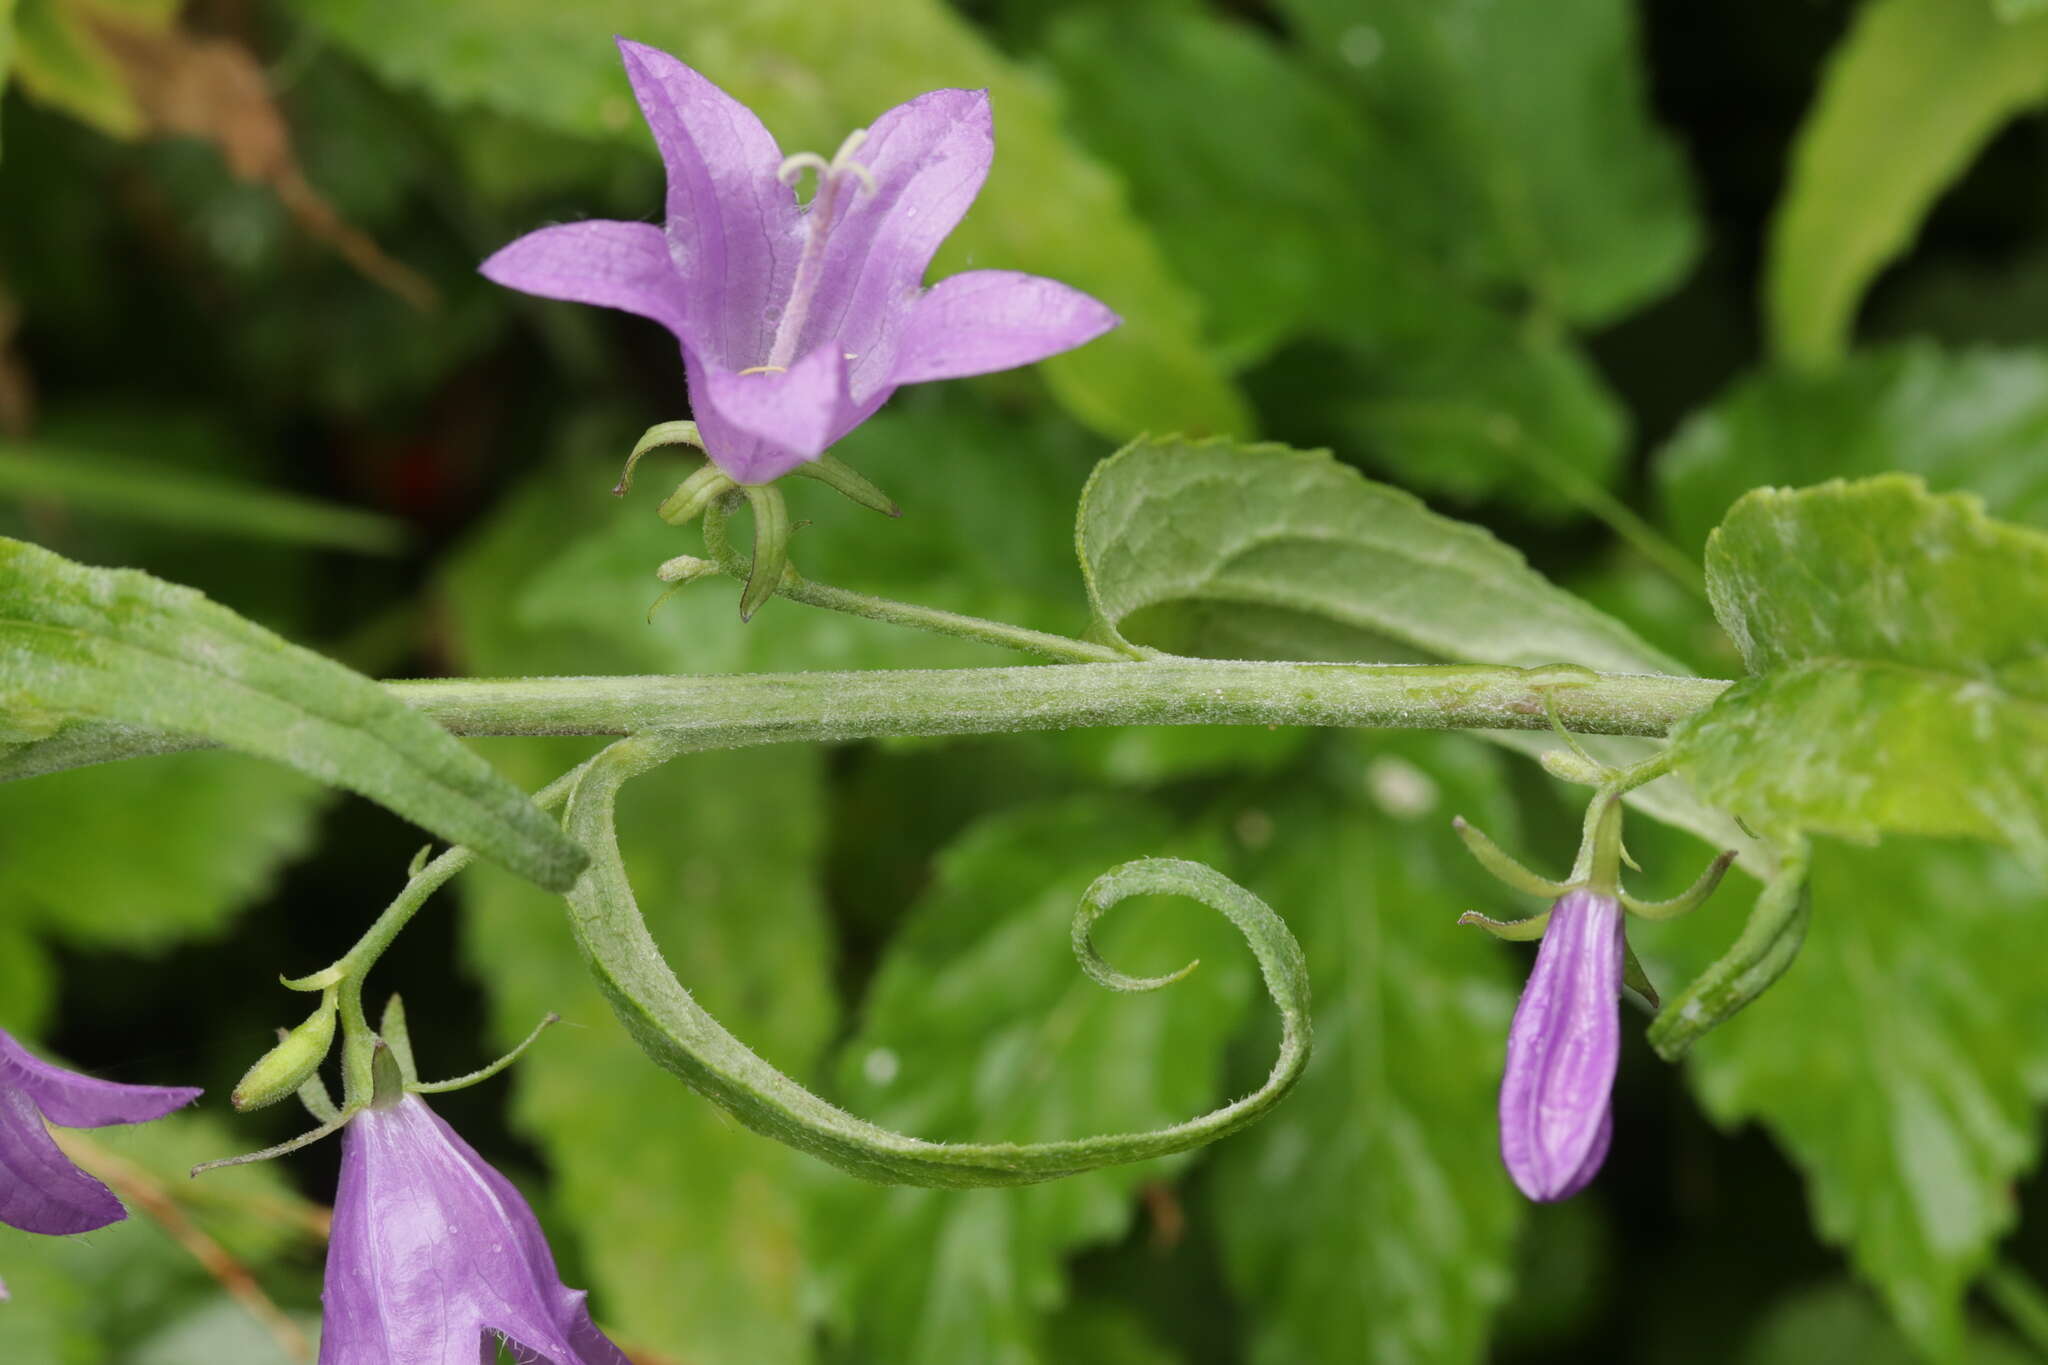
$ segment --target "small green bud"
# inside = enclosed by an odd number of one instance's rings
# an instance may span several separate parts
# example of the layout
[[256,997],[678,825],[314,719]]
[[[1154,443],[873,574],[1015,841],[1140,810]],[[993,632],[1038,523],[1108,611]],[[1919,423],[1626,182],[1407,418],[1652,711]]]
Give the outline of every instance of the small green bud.
[[231,1101],[235,1109],[244,1112],[273,1104],[297,1093],[327,1057],[335,1037],[337,1013],[332,989],[324,992],[319,1007],[250,1068],[232,1092]]
[[1606,780],[1607,772],[1595,761],[1569,748],[1544,750],[1539,760],[1543,768],[1553,776],[1573,784],[1598,787]]

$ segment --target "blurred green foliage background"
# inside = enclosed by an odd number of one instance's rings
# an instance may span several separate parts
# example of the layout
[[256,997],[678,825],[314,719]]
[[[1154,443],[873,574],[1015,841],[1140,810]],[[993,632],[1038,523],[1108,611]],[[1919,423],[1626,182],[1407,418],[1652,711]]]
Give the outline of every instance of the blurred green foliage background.
[[[904,505],[895,524],[798,487],[798,562],[826,581],[1057,630],[1087,620],[1070,548],[1074,502],[1093,462],[1141,431],[1238,434],[1319,446],[1498,534],[1676,658],[1717,677],[1740,669],[1700,596],[1697,552],[1731,500],[1749,487],[1905,468],[2035,527],[2048,523],[2048,12],[2037,0],[1551,0],[594,0],[0,0],[0,532],[190,584],[286,635],[378,676],[933,666],[1011,662],[992,650],[774,603],[749,627],[710,583],[649,614],[655,563],[694,547],[652,516],[662,480],[606,496],[636,433],[686,411],[674,343],[646,322],[504,294],[473,274],[488,251],[542,222],[657,212],[661,171],[614,58],[614,32],[670,49],[758,110],[787,149],[828,148],[890,104],[937,85],[992,89],[999,149],[987,190],[937,267],[1016,267],[1073,281],[1126,316],[1119,333],[1034,371],[905,392],[837,451]],[[1080,888],[1121,858],[1182,853],[1225,867],[1283,911],[1306,946],[1318,1001],[1315,1069],[1270,1121],[1197,1156],[1011,1192],[866,1188],[742,1130],[643,1061],[584,978],[555,901],[487,868],[410,928],[380,979],[404,993],[428,1070],[469,1070],[554,1008],[572,1020],[501,1082],[436,1104],[532,1194],[600,1318],[646,1365],[1156,1365],[1633,1361],[1656,1365],[2025,1360],[2048,1315],[2028,1280],[2048,1273],[2037,1105],[2048,1085],[2048,976],[2036,933],[2043,889],[2001,851],[1920,841],[1819,850],[1813,940],[1780,988],[1671,1069],[1630,1036],[1608,1170],[1574,1203],[1527,1208],[1497,1166],[1492,1110],[1504,1032],[1528,950],[1453,931],[1456,912],[1502,899],[1449,835],[1458,812],[1544,865],[1572,844],[1568,799],[1534,768],[1474,739],[1271,731],[1132,731],[704,755],[640,784],[620,828],[644,907],[682,979],[740,1036],[861,1114],[935,1138],[1046,1138],[1174,1121],[1250,1088],[1271,1055],[1249,959],[1199,912],[1163,905],[1114,925],[1112,957],[1205,968],[1159,998],[1108,997],[1073,970],[1064,927]],[[279,768],[219,752],[139,761],[0,787],[0,1024],[117,1079],[203,1083],[221,1097],[295,1006],[272,982],[335,957],[396,888],[419,833]],[[295,1118],[209,1107],[82,1150],[145,1214],[83,1240],[0,1235],[0,1360],[31,1365],[268,1365],[312,1330],[335,1147],[187,1185],[185,1165],[288,1137]],[[1307,616],[1247,632],[1163,619],[1177,646],[1251,655],[1413,658]],[[1681,982],[1733,936],[1749,886],[1637,943],[1658,978]],[[497,739],[488,756],[536,787],[595,745]],[[1675,891],[1705,850],[1648,824],[1630,844]],[[196,1252],[201,1236],[250,1271],[268,1304],[227,1294]]]

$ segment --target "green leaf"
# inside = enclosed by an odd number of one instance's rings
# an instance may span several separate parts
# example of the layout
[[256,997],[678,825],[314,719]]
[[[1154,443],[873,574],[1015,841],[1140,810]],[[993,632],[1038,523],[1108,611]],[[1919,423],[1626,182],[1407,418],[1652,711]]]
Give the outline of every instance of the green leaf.
[[1803,486],[1838,477],[1857,478],[1896,470],[1921,475],[1937,490],[1977,492],[1997,516],[2048,527],[2048,462],[2037,457],[2048,439],[2048,351],[1978,348],[1952,353],[1926,342],[1911,342],[1860,352],[1822,374],[1763,372],[1744,379],[1684,424],[1657,456],[1654,465],[1666,519],[1686,548],[1697,549],[1737,498],[1764,484]]
[[[89,569],[26,543],[0,539],[0,728],[27,735],[72,720],[112,721],[197,735],[289,765],[325,782],[358,791],[451,841],[463,843],[546,886],[559,889],[573,881],[585,858],[557,825],[451,736],[358,674],[279,638],[194,591],[130,570]],[[0,750],[0,776],[34,769],[33,743]]]
[[1484,747],[1455,736],[1403,736],[1344,749],[1348,791],[1302,790],[1267,809],[1280,833],[1252,879],[1300,933],[1318,994],[1316,1055],[1296,1094],[1265,1122],[1215,1151],[1215,1212],[1227,1268],[1244,1302],[1250,1361],[1275,1364],[1353,1359],[1453,1365],[1485,1359],[1489,1319],[1510,1288],[1513,1240],[1523,1207],[1500,1166],[1495,1110],[1499,1067],[1514,1000],[1513,965],[1528,954],[1453,925],[1459,907],[1497,903],[1501,892],[1448,834],[1448,817],[1459,812],[1511,839],[1512,809],[1503,798],[1504,764]]
[[1822,367],[1841,359],[1848,346],[1858,303],[1874,275],[1905,249],[1937,198],[2006,121],[2048,97],[2048,14],[2004,22],[1981,0],[1869,0],[1829,64],[1820,93],[1801,130],[1793,154],[1790,184],[1773,222],[1764,295],[1771,342],[1776,355],[1796,366]]
[[158,461],[110,455],[99,451],[0,440],[0,495],[57,500],[92,513],[146,521],[180,529],[377,554],[394,554],[404,546],[405,530],[399,523],[371,512],[272,491],[233,480],[168,470]]
[[[1253,997],[1255,975],[1228,924],[1203,908],[1169,900],[1157,910],[1122,907],[1101,926],[1106,957],[1127,970],[1168,971],[1199,957],[1201,969],[1167,990],[1136,997],[1106,992],[1076,970],[1066,940],[1074,906],[1095,876],[1122,860],[1151,855],[1214,856],[1210,837],[1178,830],[1144,802],[1084,799],[993,816],[970,829],[940,860],[934,884],[892,938],[838,1070],[845,1103],[881,1123],[954,1139],[1033,1139],[1164,1126],[1224,1098],[1223,1053]],[[926,1365],[972,1360],[1047,1361],[1044,1319],[1068,1294],[1062,1261],[1073,1249],[1115,1240],[1131,1224],[1135,1189],[1172,1169],[1155,1166],[1118,1166],[1020,1190],[940,1191],[874,1188],[843,1179],[819,1180],[810,1193],[820,1285],[830,1320],[854,1358]]]
[[2048,605],[2048,534],[1991,520],[1973,496],[1929,494],[1918,479],[1896,475],[1799,491],[1760,489],[1738,502],[1708,545],[1709,586],[1717,614],[1758,676],[1732,689],[1673,736],[1682,761],[1704,794],[1771,831],[1813,830],[1868,841],[1887,831],[2003,839],[2048,872],[2048,636],[2040,625]]
[[[1899,1322],[1921,1351],[1940,1361],[1960,1357],[1963,1295],[2018,1216],[2011,1186],[2037,1159],[2039,1079],[2048,1063],[2048,992],[2031,954],[2013,950],[2033,937],[2040,885],[1996,849],[1896,839],[1873,851],[1817,842],[1813,867],[1814,924],[1796,966],[1742,1015],[1695,1045],[1688,1075],[1704,1107],[1722,1125],[1763,1122],[1806,1176],[1817,1230],[1883,1292]],[[1660,978],[1690,975],[1721,949],[1727,918],[1709,910],[1633,936]]]
[[218,932],[233,913],[269,892],[280,869],[308,848],[327,790],[290,769],[223,752],[170,755],[49,775],[0,787],[0,914],[77,945],[141,950],[160,949],[184,938]]
[[[1327,455],[1275,446],[1145,439],[1102,462],[1083,494],[1076,542],[1099,628],[1117,639],[1203,656],[1295,660],[1477,663],[1531,667],[1563,662],[1605,671],[1686,673],[1617,621],[1544,580],[1517,552],[1479,527],[1437,516],[1406,492],[1370,481]],[[1726,818],[1706,809],[1680,785],[1665,779],[1633,794],[1642,807],[1723,847],[1750,846]],[[1590,746],[1610,762],[1631,762],[1652,752],[1647,742],[1617,741]],[[1499,739],[1528,753],[1552,747],[1555,738],[1535,733]]]
[[1519,285],[1546,311],[1583,324],[1609,322],[1676,283],[1696,253],[1699,237],[1677,148],[1652,122],[1636,49],[1633,8],[1623,0],[1576,0],[1537,7],[1499,6],[1477,0],[1282,0],[1281,9],[1323,68],[1350,85],[1384,146],[1382,157],[1358,170],[1374,198],[1374,214],[1428,249],[1446,253],[1452,272],[1481,286]]
[[1325,452],[1300,452],[1277,446],[1146,438],[1102,462],[1084,493],[1076,539],[1098,624],[1118,640],[1161,638],[1214,631],[1256,638],[1263,628],[1284,635],[1303,617],[1325,642],[1353,641],[1356,660],[1469,662],[1529,666],[1566,661],[1605,671],[1684,672],[1621,625],[1546,581],[1516,552],[1479,527],[1438,516],[1406,492],[1369,481]]
[[1117,180],[1062,136],[1055,94],[1043,79],[999,56],[967,21],[938,0],[903,0],[881,7],[852,0],[821,0],[800,6],[730,5],[707,0],[613,0],[567,8],[537,0],[488,7],[439,6],[423,13],[403,0],[315,0],[304,11],[388,78],[458,108],[483,106],[561,131],[648,144],[609,38],[616,32],[679,54],[759,114],[787,149],[831,148],[894,104],[938,87],[987,87],[998,119],[998,157],[978,204],[941,256],[941,275],[965,262],[1049,274],[1100,296],[1124,318],[1124,326],[1075,355],[1051,360],[1043,367],[1061,401],[1081,419],[1117,440],[1148,428],[1244,432],[1250,423],[1241,398],[1201,347],[1198,299],[1170,275],[1157,248],[1131,215]]

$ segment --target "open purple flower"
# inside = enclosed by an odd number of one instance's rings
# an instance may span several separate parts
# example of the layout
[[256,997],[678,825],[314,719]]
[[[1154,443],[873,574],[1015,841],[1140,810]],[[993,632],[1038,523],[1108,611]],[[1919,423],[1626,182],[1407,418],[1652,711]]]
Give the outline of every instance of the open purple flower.
[[1504,1161],[1517,1186],[1532,1200],[1555,1201],[1574,1195],[1592,1179],[1606,1156],[1611,1135],[1611,1095],[1619,1055],[1619,1002],[1625,955],[1621,905],[1615,897],[1580,888],[1568,891],[1554,903],[1534,967],[1512,1021],[1500,1102],[1501,1148]]
[[[681,343],[694,415],[710,459],[739,483],[765,483],[816,457],[880,407],[899,385],[992,372],[1027,364],[1084,344],[1117,324],[1117,316],[1086,294],[1049,279],[1001,270],[966,271],[925,290],[922,278],[938,247],[974,201],[993,159],[992,121],[986,91],[936,90],[893,108],[848,139],[831,161],[810,153],[787,158],[755,115],[684,64],[661,51],[620,39],[629,79],[667,168],[666,225],[593,220],[544,228],[501,248],[481,268],[496,283],[541,296],[618,308],[663,323]],[[818,187],[809,205],[800,207],[790,184],[803,169],[816,170]]]
[[0,1030],[0,1222],[31,1232],[58,1235],[87,1232],[124,1219],[125,1211],[112,1190],[68,1160],[45,1127],[45,1121],[65,1127],[88,1128],[153,1121],[193,1101],[202,1093],[199,1089],[124,1084],[95,1079],[32,1057],[6,1030]]
[[348,1121],[326,1270],[320,1365],[471,1365],[492,1359],[501,1339],[518,1359],[544,1365],[630,1365],[623,1353],[592,1324],[583,1293],[564,1287],[537,1220],[525,1200],[416,1095],[406,1094],[385,1106],[365,1108]]

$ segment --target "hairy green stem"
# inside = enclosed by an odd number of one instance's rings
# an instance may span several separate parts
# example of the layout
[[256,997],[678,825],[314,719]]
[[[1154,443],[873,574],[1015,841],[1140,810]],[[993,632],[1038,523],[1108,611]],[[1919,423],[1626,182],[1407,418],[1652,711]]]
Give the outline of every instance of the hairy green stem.
[[[459,735],[625,735],[656,731],[686,731],[694,748],[719,749],[783,742],[847,741],[886,736],[939,736],[1131,725],[1308,725],[1365,728],[1543,730],[1551,725],[1544,701],[1546,670],[1507,667],[1158,660],[975,669],[406,681],[385,684],[394,694]],[[1559,721],[1575,733],[1656,736],[1711,704],[1728,685],[1725,681],[1663,675],[1589,674],[1586,682],[1553,693]],[[116,759],[200,747],[204,741],[121,725],[91,722],[0,754],[0,781]]]

